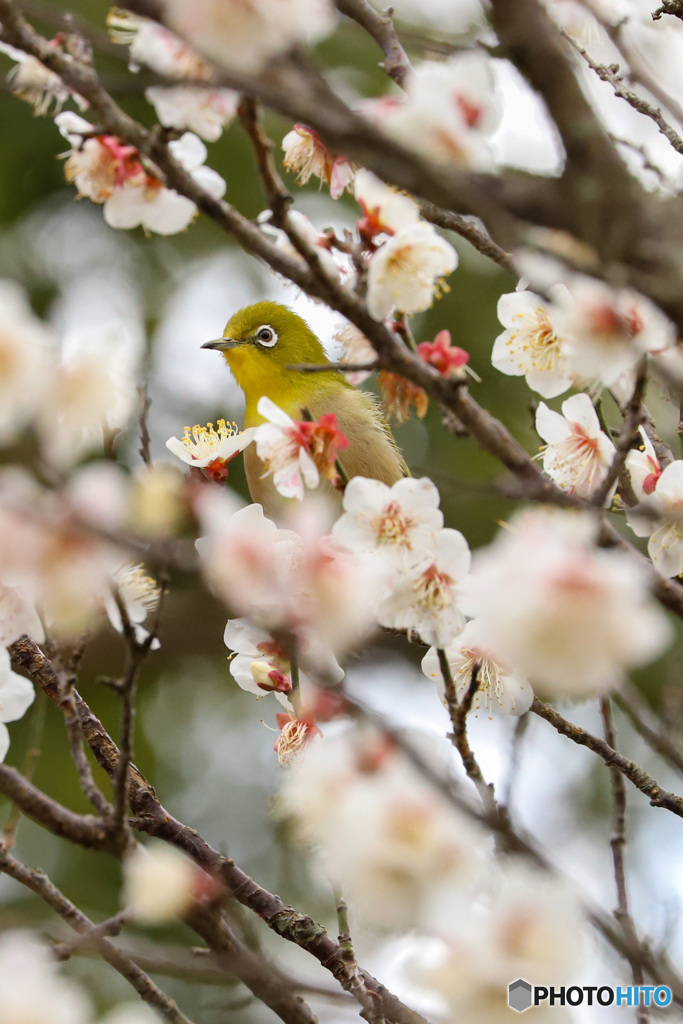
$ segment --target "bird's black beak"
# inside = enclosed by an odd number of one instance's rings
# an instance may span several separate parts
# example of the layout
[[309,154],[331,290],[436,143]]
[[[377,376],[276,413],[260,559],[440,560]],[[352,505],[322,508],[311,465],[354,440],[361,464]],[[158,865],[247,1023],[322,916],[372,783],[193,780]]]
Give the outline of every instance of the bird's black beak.
[[220,338],[205,342],[200,347],[204,349],[223,351],[237,347],[245,343],[244,342],[229,338]]

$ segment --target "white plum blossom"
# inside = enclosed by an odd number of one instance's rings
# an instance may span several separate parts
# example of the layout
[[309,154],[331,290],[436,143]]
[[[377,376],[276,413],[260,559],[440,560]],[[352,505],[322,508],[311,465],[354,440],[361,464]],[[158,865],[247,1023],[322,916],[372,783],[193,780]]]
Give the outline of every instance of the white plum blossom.
[[44,397],[52,384],[55,359],[54,340],[48,328],[33,314],[22,290],[13,282],[0,280],[0,445],[7,445],[17,439],[21,430],[29,423],[40,408]]
[[[135,633],[138,642],[142,643],[149,634],[141,625],[150,613],[156,610],[162,592],[154,579],[147,575],[142,564],[129,563],[123,565],[113,574],[112,585],[125,610],[128,621]],[[120,607],[113,592],[105,594],[105,607],[110,623],[119,632],[125,632]],[[152,649],[158,649],[159,641],[155,638],[151,644]]]
[[180,86],[170,87],[152,86],[145,91],[146,98],[153,105],[160,123],[177,130],[187,129],[209,142],[219,140],[225,126],[234,119],[239,101],[239,94],[231,90],[197,86]]
[[676,343],[676,332],[672,323],[647,299],[635,292],[625,289],[614,289],[602,282],[576,274],[568,283],[567,289],[557,289],[552,322],[563,339],[574,377],[586,381],[598,381],[608,387],[616,383],[623,374],[631,370],[644,355],[663,351]]
[[[477,826],[447,803],[435,788],[425,781],[399,750],[378,733],[349,730],[335,736],[323,736],[305,747],[283,780],[281,810],[295,817],[302,840],[318,845],[327,872],[340,886],[355,913],[378,925],[393,928],[420,927],[424,909],[436,893],[469,886],[479,877],[487,842]],[[427,754],[433,758],[436,737],[429,736]]]
[[417,66],[406,83],[407,99],[402,101],[391,98],[366,103],[363,108],[369,116],[381,123],[381,127],[404,144],[435,160],[482,170],[489,170],[494,164],[489,137],[497,125],[500,113],[489,59],[481,53],[471,52],[459,55],[445,62],[424,61]]
[[403,228],[397,232],[373,254],[368,267],[368,309],[374,319],[383,320],[395,310],[409,314],[429,309],[438,293],[441,280],[454,271],[458,263],[458,256],[454,248],[438,234],[432,225],[422,221]]
[[22,717],[33,702],[35,696],[33,684],[28,680],[12,671],[9,652],[4,646],[0,646],[0,762],[4,761],[10,742],[10,736],[6,724],[16,721]]
[[[533,870],[513,859],[503,863],[504,871],[485,902],[473,903],[456,913],[447,899],[436,905],[434,926],[445,942],[438,962],[420,970],[421,979],[446,999],[454,1021],[475,1021],[479,1024],[505,1024],[511,1018],[507,991],[511,980],[522,978],[534,985],[546,984],[545,979],[553,977],[556,985],[573,984],[587,945],[587,925],[576,898],[567,885],[541,870]],[[558,1006],[534,1010],[535,1020],[549,1024],[558,1019]]]
[[438,507],[440,499],[438,490],[428,478],[402,478],[391,487],[377,480],[355,476],[348,482],[343,499],[344,512],[333,526],[332,537],[336,543],[347,550],[361,554],[372,552],[378,555],[394,569],[426,569],[433,562],[436,538],[443,525],[443,515]]
[[282,148],[285,154],[283,162],[285,167],[296,173],[298,184],[305,185],[313,175],[329,186],[331,198],[336,199],[352,186],[356,172],[357,165],[342,156],[333,153],[328,149],[314,130],[302,124],[295,124],[293,128],[282,140]]
[[70,980],[59,975],[57,965],[48,946],[31,933],[22,931],[9,931],[0,936],[0,1004],[3,1024],[91,1024],[91,1006],[79,987]]
[[[71,112],[64,112],[54,120],[72,146],[65,163],[66,180],[75,184],[80,196],[85,196],[103,207],[104,220],[113,228],[130,229],[138,226],[163,235],[175,234],[187,228],[198,211],[192,200],[166,187],[143,166],[137,149],[110,135],[96,135],[92,125]],[[225,182],[215,171],[204,166],[207,151],[200,139],[188,131],[178,140],[168,143],[171,154],[203,189],[216,199],[225,193]]]
[[6,586],[0,582],[0,646],[7,647],[23,634],[28,634],[36,643],[41,643],[45,639],[43,626],[36,610],[34,602],[30,600],[16,587]]
[[184,433],[181,439],[174,437],[167,440],[166,447],[183,462],[192,467],[206,471],[205,475],[218,482],[224,481],[228,475],[227,463],[246,448],[255,437],[255,427],[240,431],[235,422],[230,423],[221,418],[217,422],[217,431],[211,422],[205,427],[198,425],[184,428]]
[[[528,711],[534,698],[533,690],[528,681],[504,662],[497,652],[493,632],[485,619],[480,618],[469,621],[460,635],[444,649],[458,701],[465,697],[471,684],[474,667],[478,667],[477,677],[478,687],[472,702],[472,708],[477,713],[482,707],[490,719],[494,712],[500,714],[520,715]],[[422,660],[421,667],[427,677],[436,680],[442,699],[446,700],[446,690],[437,649],[432,646]]]
[[590,513],[540,510],[524,512],[515,517],[487,548],[476,553],[462,603],[467,615],[486,617],[501,657],[532,682],[535,689],[551,697],[582,699],[618,687],[629,669],[647,663],[663,651],[672,636],[667,618],[650,597],[647,571],[625,551],[596,548],[597,525]]
[[572,385],[573,379],[565,345],[551,321],[552,309],[540,297],[529,291],[519,291],[501,295],[497,309],[499,321],[507,329],[496,338],[492,353],[492,365],[503,373],[515,376],[524,376],[529,387],[545,398],[553,398],[567,390]]
[[59,469],[67,469],[83,456],[102,444],[106,431],[123,430],[134,407],[138,351],[136,342],[124,325],[116,323],[70,336],[65,341],[62,362],[43,403],[37,424],[43,452],[47,460]]
[[166,7],[168,25],[201,52],[221,65],[243,72],[258,72],[276,55],[299,43],[313,43],[328,34],[334,27],[333,7],[325,0],[169,0]]
[[271,614],[277,619],[280,590],[279,577],[284,561],[298,543],[296,535],[291,531],[280,530],[270,519],[266,518],[260,505],[252,504],[236,511],[226,508],[223,514],[216,515],[207,523],[208,533],[196,542],[205,578],[212,588],[228,607],[240,616],[262,614],[266,622]]
[[385,627],[407,631],[409,635],[416,632],[426,644],[444,648],[464,629],[465,617],[460,606],[461,587],[469,571],[471,557],[469,548],[463,535],[457,530],[443,529],[436,536],[432,561],[426,567],[406,570],[392,579],[390,591],[384,598],[377,612],[378,622]]
[[354,185],[354,194],[363,211],[364,218],[361,222],[361,228],[367,234],[385,233],[391,235],[404,228],[417,223],[420,218],[420,210],[416,203],[407,195],[387,185],[373,174],[365,169],[360,169],[356,175]]
[[[56,112],[60,111],[64,103],[71,99],[83,110],[87,108],[88,102],[82,97],[67,87],[59,76],[50,70],[37,58],[6,44],[0,42],[0,53],[5,53],[17,62],[7,75],[6,82],[13,93],[33,106],[36,116],[45,116],[53,105]],[[56,39],[49,44],[55,48],[63,49],[62,44]]]
[[[605,480],[616,453],[615,447],[610,439],[600,428],[599,418],[588,394],[581,393],[568,398],[562,405],[562,414],[550,410],[543,402],[539,404],[536,415],[536,429],[541,438],[548,443],[543,450],[543,469],[557,484],[562,490],[588,500]],[[616,480],[606,501],[610,501],[616,487]]]
[[147,846],[139,846],[124,860],[124,887],[122,897],[124,905],[138,921],[151,925],[167,924],[189,911],[195,899],[218,892],[218,884],[192,861],[173,847],[163,843],[155,843]]
[[[654,516],[638,514],[637,509],[627,513],[627,521],[637,536],[648,536],[648,553],[655,567],[664,577],[675,577],[683,574],[683,460],[675,460],[661,470],[653,450],[646,455],[646,468],[652,467],[649,475],[644,475],[640,485],[641,497],[645,499]],[[627,463],[630,470],[640,453],[629,453]],[[638,476],[635,480],[636,493],[638,493]]]

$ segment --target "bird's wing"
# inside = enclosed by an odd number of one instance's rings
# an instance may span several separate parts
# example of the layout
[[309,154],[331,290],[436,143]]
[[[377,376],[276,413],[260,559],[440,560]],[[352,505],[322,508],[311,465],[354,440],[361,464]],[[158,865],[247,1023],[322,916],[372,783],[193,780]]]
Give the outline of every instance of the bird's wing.
[[320,391],[309,399],[309,412],[316,419],[328,412],[336,413],[339,428],[346,436],[351,444],[340,453],[341,464],[350,477],[363,476],[380,480],[390,485],[410,473],[381,410],[378,400],[370,393],[349,386],[330,390]]

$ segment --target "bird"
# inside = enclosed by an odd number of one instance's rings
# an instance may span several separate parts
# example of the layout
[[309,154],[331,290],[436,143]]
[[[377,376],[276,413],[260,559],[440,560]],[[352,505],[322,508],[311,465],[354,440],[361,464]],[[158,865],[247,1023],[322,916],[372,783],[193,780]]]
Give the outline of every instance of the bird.
[[[338,427],[349,441],[349,446],[340,452],[338,458],[347,477],[363,476],[375,479],[390,486],[410,473],[377,401],[371,394],[351,386],[341,371],[330,365],[330,371],[309,372],[296,369],[296,365],[309,364],[320,366],[330,363],[322,344],[305,320],[287,306],[271,301],[261,301],[240,309],[228,320],[222,337],[202,344],[202,348],[221,352],[246,400],[244,428],[255,427],[264,421],[257,408],[260,398],[266,396],[295,420],[302,420],[307,414],[315,420],[328,413],[335,413]],[[276,489],[271,476],[257,454],[255,444],[244,449],[245,472],[252,501],[262,505],[267,515],[283,516],[293,499],[283,498]],[[327,480],[321,480],[321,486],[341,506],[341,496]]]

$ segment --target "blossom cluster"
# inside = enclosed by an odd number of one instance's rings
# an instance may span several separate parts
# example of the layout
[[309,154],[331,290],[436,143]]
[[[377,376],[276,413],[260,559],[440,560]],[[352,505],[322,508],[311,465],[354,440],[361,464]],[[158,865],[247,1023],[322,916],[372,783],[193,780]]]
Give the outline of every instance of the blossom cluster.
[[492,354],[493,365],[503,373],[525,377],[529,387],[545,398],[557,397],[574,385],[579,387],[594,384],[615,390],[618,396],[630,397],[635,367],[647,354],[658,355],[670,349],[676,342],[675,327],[649,300],[630,290],[613,288],[602,282],[579,275],[570,275],[566,282],[551,287],[552,299],[547,301],[530,291],[520,291],[503,295],[498,302],[498,316],[506,330],[496,338]]
[[[165,235],[174,234],[185,229],[195,217],[197,209],[192,200],[165,186],[160,179],[144,165],[137,149],[114,136],[97,133],[92,125],[72,112],[66,111],[56,117],[57,126],[73,147],[66,155],[65,172],[67,181],[75,183],[79,197],[86,197],[96,204],[102,204],[105,221],[113,228],[128,229],[141,226],[150,231]],[[204,165],[207,151],[200,139],[188,131],[179,140],[168,143],[171,156],[214,198],[221,198],[226,188],[224,180],[214,171]]]
[[[351,729],[307,746],[282,781],[278,812],[293,821],[299,841],[315,846],[327,874],[348,898],[353,919],[376,931],[411,930],[416,937],[409,972],[442,996],[456,1019],[498,1020],[508,1013],[507,990],[511,978],[523,977],[537,984],[549,975],[568,978],[581,962],[587,930],[576,898],[563,883],[549,876],[544,877],[513,857],[494,863],[490,839],[465,810],[458,810],[441,795],[390,740],[371,729]],[[410,733],[409,743],[436,772],[446,751],[433,736]]]

